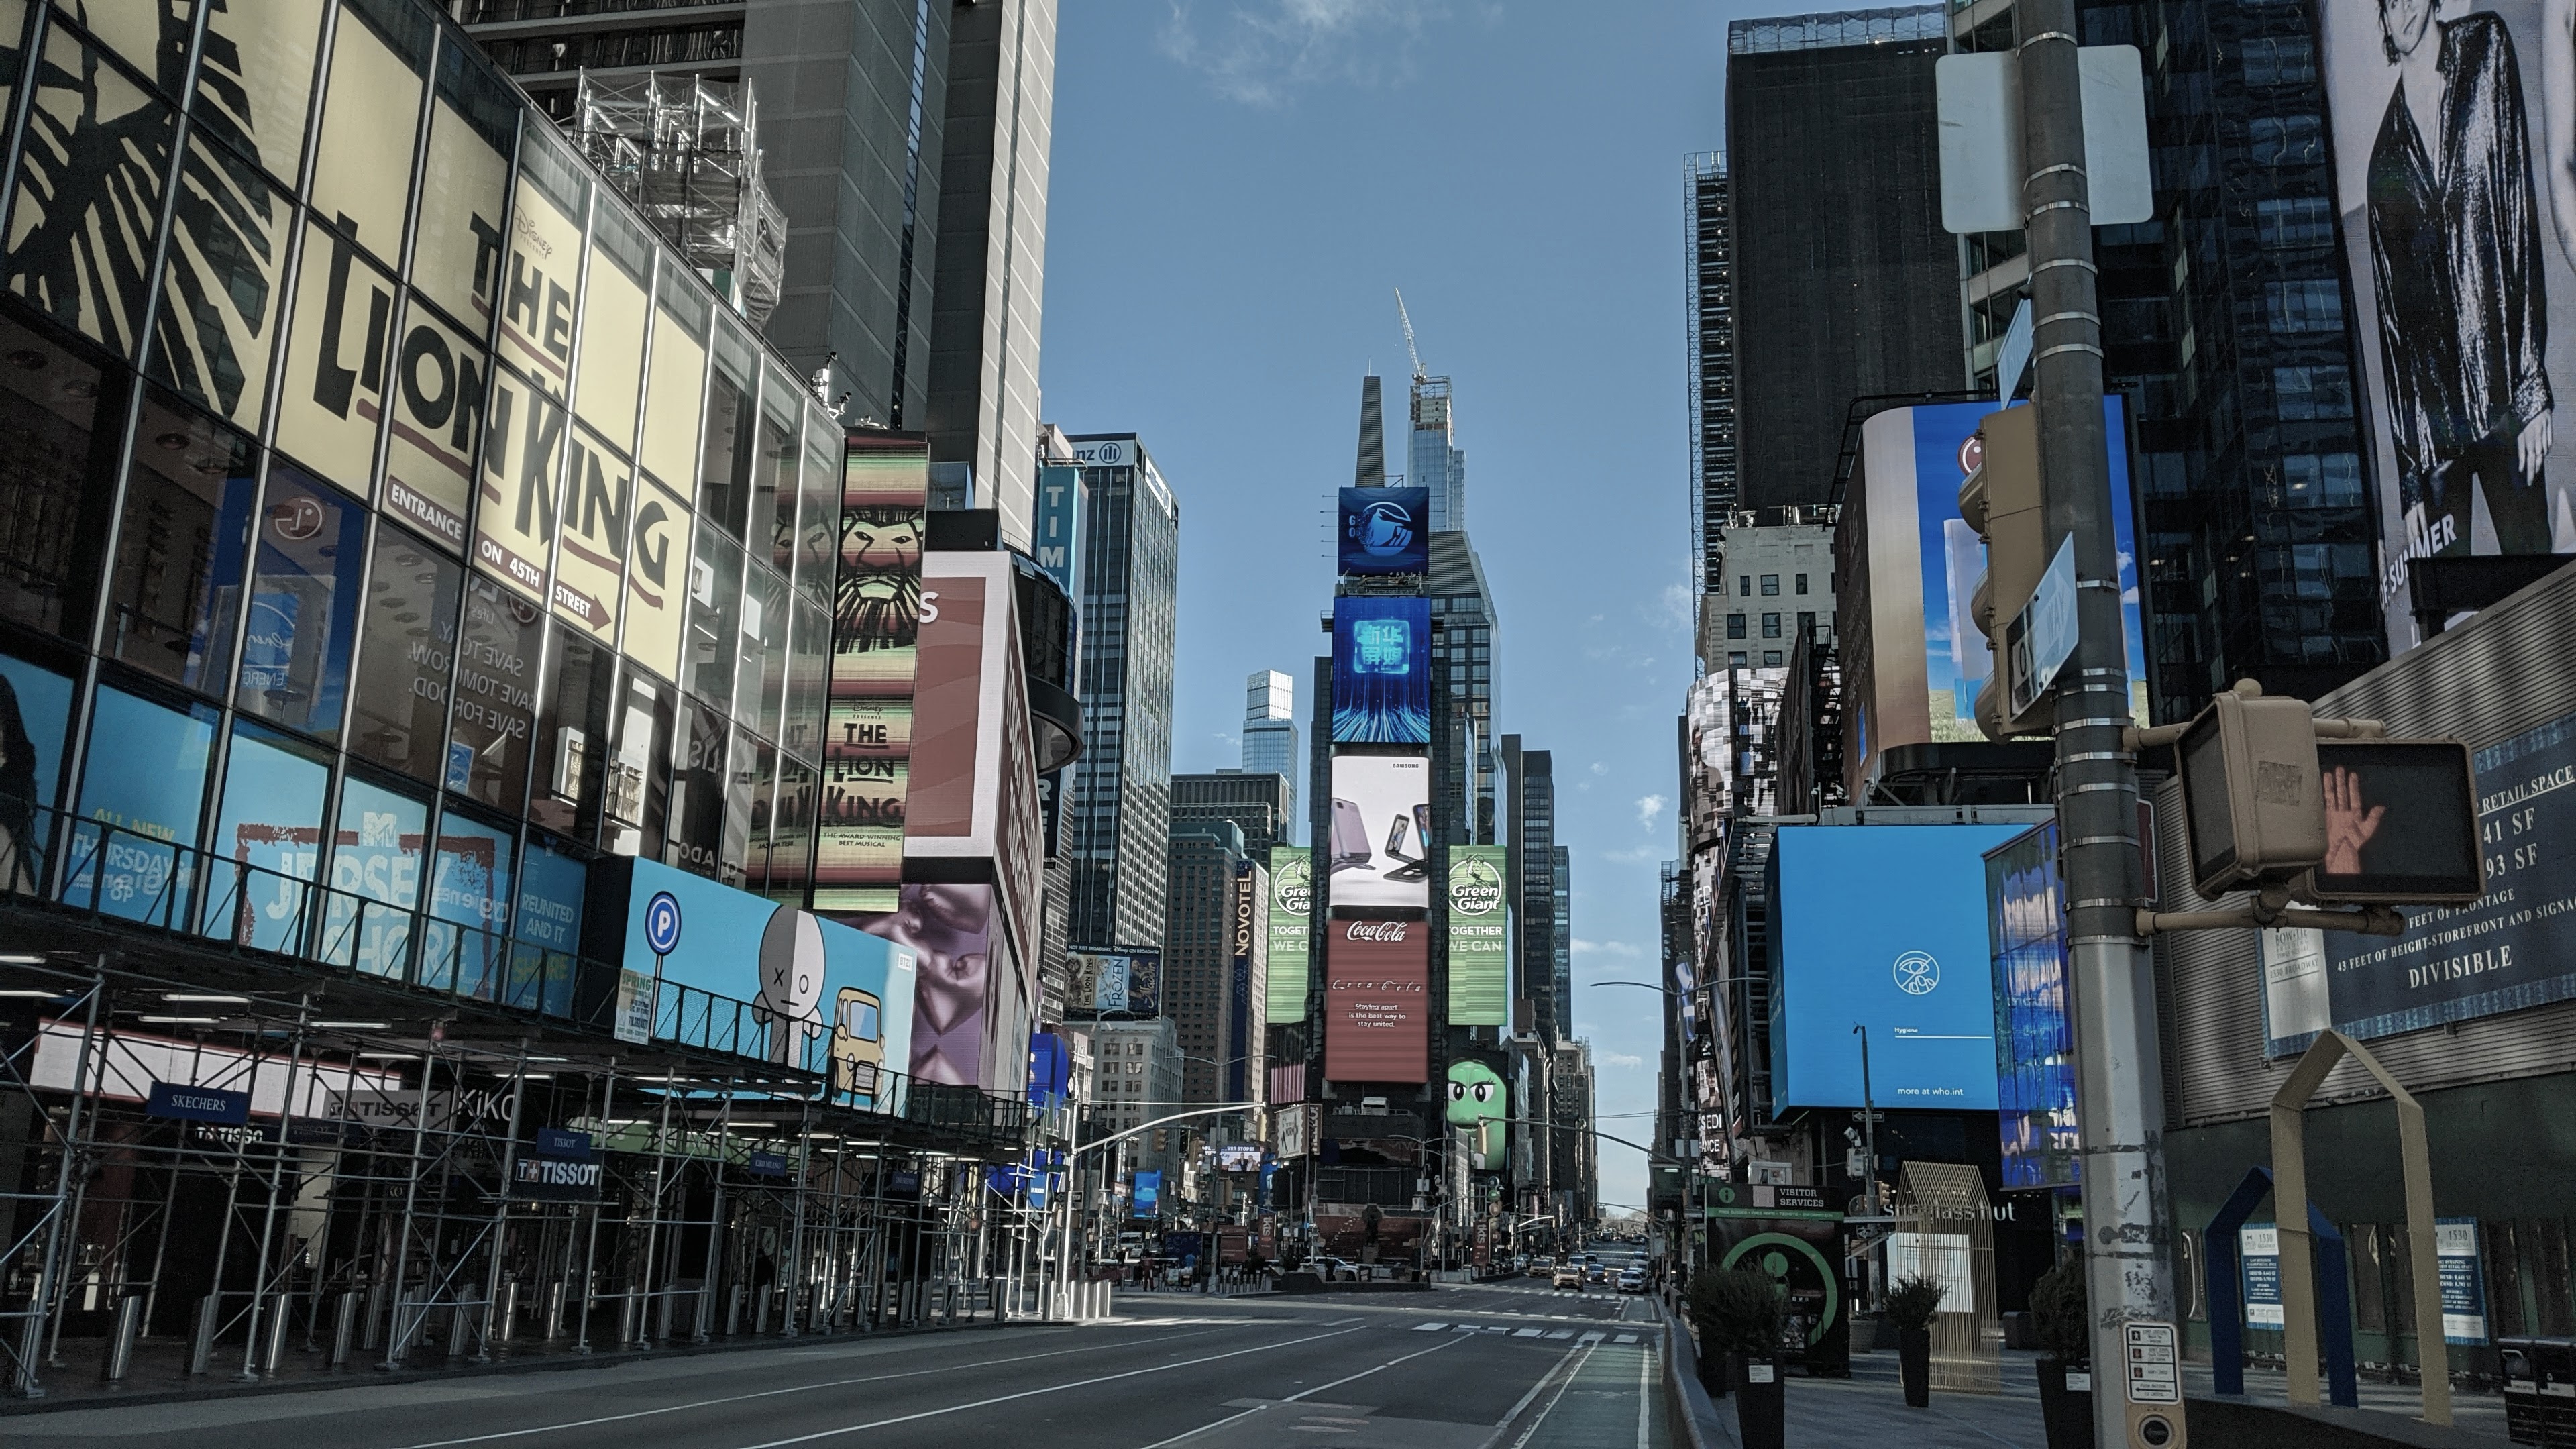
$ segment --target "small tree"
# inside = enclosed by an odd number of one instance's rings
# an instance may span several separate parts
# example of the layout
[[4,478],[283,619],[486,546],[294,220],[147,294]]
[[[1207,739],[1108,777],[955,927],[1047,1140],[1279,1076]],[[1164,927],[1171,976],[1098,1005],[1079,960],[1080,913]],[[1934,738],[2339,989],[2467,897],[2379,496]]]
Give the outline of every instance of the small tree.
[[1938,1312],[1943,1295],[1942,1284],[1926,1275],[1914,1274],[1901,1279],[1887,1291],[1884,1309],[1885,1318],[1902,1330],[1927,1330]]
[[1757,1268],[1741,1267],[1730,1270],[1705,1270],[1691,1276],[1687,1294],[1688,1309],[1705,1353],[1739,1352],[1765,1357],[1776,1351],[1781,1329],[1780,1289],[1771,1276]]
[[2034,1331],[2043,1352],[2073,1368],[2089,1363],[2090,1344],[2088,1294],[2081,1260],[2068,1259],[2041,1275],[2032,1287],[2029,1299]]

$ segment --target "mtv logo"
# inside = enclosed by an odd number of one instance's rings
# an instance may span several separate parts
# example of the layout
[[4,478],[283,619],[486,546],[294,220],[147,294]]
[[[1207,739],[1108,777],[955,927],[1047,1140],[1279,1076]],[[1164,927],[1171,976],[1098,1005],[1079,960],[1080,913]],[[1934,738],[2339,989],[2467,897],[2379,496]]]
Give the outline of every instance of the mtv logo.
[[358,844],[363,847],[400,848],[399,816],[391,812],[361,812]]

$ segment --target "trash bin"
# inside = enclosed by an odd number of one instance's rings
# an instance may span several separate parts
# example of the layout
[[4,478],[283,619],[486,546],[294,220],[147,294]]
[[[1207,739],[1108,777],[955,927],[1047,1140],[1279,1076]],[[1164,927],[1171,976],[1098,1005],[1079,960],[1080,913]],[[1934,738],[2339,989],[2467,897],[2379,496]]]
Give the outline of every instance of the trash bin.
[[2542,1436],[2538,1442],[2551,1449],[2576,1449],[2576,1338],[2539,1338],[2531,1340],[2531,1356],[2535,1362]]
[[2498,1337],[2495,1342],[2500,1364],[2500,1391],[2504,1403],[2509,1440],[2514,1444],[2545,1445],[2538,1361],[2533,1340],[2527,1337]]

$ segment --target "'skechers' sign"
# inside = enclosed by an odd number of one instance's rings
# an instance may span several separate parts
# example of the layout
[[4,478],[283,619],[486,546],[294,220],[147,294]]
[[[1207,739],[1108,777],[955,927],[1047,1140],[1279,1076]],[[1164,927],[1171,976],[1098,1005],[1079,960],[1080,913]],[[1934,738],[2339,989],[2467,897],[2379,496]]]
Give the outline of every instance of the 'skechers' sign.
[[1334,1082],[1422,1083],[1428,1078],[1428,927],[1419,921],[1334,921],[1327,939],[1325,1008],[1327,1077]]
[[154,1117],[204,1122],[242,1124],[248,1120],[251,1102],[250,1093],[180,1085],[155,1081],[150,1085],[145,1114]]

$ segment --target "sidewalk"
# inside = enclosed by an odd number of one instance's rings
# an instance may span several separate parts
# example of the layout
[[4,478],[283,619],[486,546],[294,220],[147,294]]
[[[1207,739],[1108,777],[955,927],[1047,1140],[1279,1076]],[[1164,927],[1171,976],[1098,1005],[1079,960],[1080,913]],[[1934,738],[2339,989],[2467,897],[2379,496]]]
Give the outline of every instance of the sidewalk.
[[[137,1344],[126,1381],[107,1385],[97,1378],[105,1347],[103,1340],[66,1339],[61,1345],[60,1365],[42,1370],[43,1397],[23,1400],[0,1393],[0,1417],[111,1404],[153,1404],[406,1383],[479,1375],[598,1368],[644,1361],[730,1353],[805,1344],[893,1338],[1006,1326],[987,1312],[971,1319],[962,1313],[952,1324],[929,1318],[902,1326],[803,1333],[795,1338],[747,1333],[645,1349],[599,1347],[587,1354],[576,1352],[568,1338],[548,1344],[530,1340],[494,1345],[489,1360],[451,1359],[428,1345],[416,1349],[402,1369],[379,1369],[382,1351],[353,1352],[348,1367],[329,1368],[325,1353],[291,1337],[275,1374],[250,1381],[238,1379],[243,1349],[238,1340],[219,1343],[205,1374],[186,1374],[187,1344],[172,1338],[149,1339]],[[1031,1316],[1012,1323],[1040,1324]]]
[[[1786,1379],[1786,1449],[1845,1449],[1849,1446],[1876,1446],[1880,1449],[2046,1449],[2032,1352],[2004,1351],[1999,1395],[1934,1392],[1928,1409],[1905,1407],[1895,1352],[1855,1353],[1850,1379],[1809,1378],[1791,1370]],[[1690,1376],[1688,1334],[1675,1323],[1677,1369],[1694,1425],[1696,1449],[1741,1449],[1733,1399],[1710,1401]],[[2454,1390],[2454,1433],[2425,1436],[2446,1442],[2507,1445],[2501,1397]],[[2413,1421],[2421,1402],[2413,1387],[2365,1383],[2360,1387],[2363,1409],[2388,1416],[2387,1430],[2401,1436],[2424,1427]],[[2279,1405],[2287,1402],[2281,1374],[2248,1368],[2245,1402]],[[2186,1394],[2194,1400],[2213,1396],[2208,1366],[2186,1365]]]

